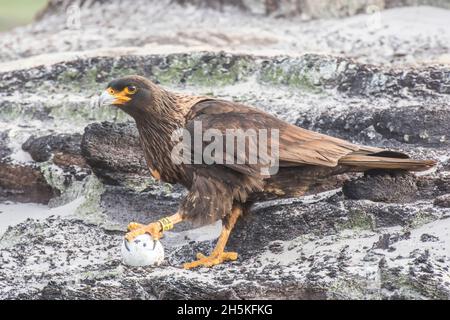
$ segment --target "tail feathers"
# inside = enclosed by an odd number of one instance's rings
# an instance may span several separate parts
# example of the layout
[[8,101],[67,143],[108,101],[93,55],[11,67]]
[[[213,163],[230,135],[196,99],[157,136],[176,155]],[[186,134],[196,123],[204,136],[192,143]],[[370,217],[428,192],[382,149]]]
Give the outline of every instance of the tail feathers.
[[365,155],[349,155],[344,157],[339,160],[339,164],[344,165],[353,166],[359,168],[364,171],[370,169],[392,169],[414,171],[424,171],[429,169],[436,165],[436,161],[432,160],[415,160],[404,158],[385,157],[381,156]]

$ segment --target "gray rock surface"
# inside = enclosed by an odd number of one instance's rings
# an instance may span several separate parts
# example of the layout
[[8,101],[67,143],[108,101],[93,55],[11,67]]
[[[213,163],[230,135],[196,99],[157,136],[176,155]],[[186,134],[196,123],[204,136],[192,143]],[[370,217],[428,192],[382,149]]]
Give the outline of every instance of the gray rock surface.
[[11,154],[11,150],[8,146],[9,140],[8,133],[6,132],[0,132],[0,159],[2,159],[10,155]]
[[[405,7],[379,11],[383,6],[383,0],[333,1],[302,0],[294,1],[233,0],[240,5],[219,10],[203,7],[199,10],[194,5],[180,5],[171,0],[135,0],[131,6],[128,0],[109,1],[55,1],[44,16],[32,25],[13,30],[10,37],[0,38],[0,61],[9,66],[9,61],[26,58],[22,63],[31,64],[31,61],[60,61],[68,58],[90,55],[93,50],[101,49],[103,54],[93,54],[99,56],[118,50],[129,54],[171,52],[189,52],[196,50],[246,52],[262,55],[269,53],[295,55],[314,52],[344,55],[365,63],[401,65],[417,65],[433,63],[449,63],[448,11],[435,7]],[[334,17],[355,15],[341,20],[334,19],[305,21],[317,17]],[[228,3],[223,0],[198,2],[217,4]],[[438,0],[429,0],[426,4],[445,3]],[[245,6],[250,10],[239,10]],[[279,16],[293,16],[287,19]]]
[[[450,238],[448,120],[450,72],[447,64],[435,65],[448,52],[449,34],[440,24],[450,16],[448,10],[432,8],[403,8],[381,11],[381,26],[367,26],[365,14],[339,20],[302,22],[302,18],[275,18],[282,2],[264,2],[275,7],[268,18],[258,1],[235,1],[255,11],[228,9],[222,11],[174,4],[167,8],[164,1],[156,3],[147,11],[131,12],[130,1],[84,3],[81,13],[81,30],[66,25],[65,1],[54,1],[36,23],[7,33],[0,40],[0,109],[0,224],[22,207],[10,201],[49,202],[49,208],[28,206],[30,219],[12,223],[0,237],[0,299],[24,298],[31,299],[194,299],[281,299],[450,299]],[[256,204],[248,215],[239,220],[228,247],[240,253],[238,261],[210,269],[182,270],[180,264],[194,259],[197,252],[209,253],[221,227],[215,224],[198,229],[182,223],[164,237],[166,264],[156,268],[132,268],[121,264],[119,250],[128,221],[150,222],[175,211],[185,191],[181,187],[156,183],[147,172],[133,122],[113,108],[95,108],[95,97],[112,78],[133,73],[141,74],[173,90],[212,95],[253,105],[303,127],[369,145],[398,149],[415,157],[437,159],[438,167],[423,175],[357,175],[341,189],[313,196]],[[338,16],[356,13],[357,9],[349,7],[338,9]],[[43,217],[35,214],[35,209],[48,211]],[[157,19],[157,10],[164,10],[164,19]],[[149,20],[153,31],[146,32]]]
[[47,161],[51,158],[54,153],[61,153],[68,154],[73,156],[77,156],[81,155],[81,135],[79,134],[70,135],[64,134],[59,134],[55,135],[49,135],[40,137],[36,137],[32,136],[26,140],[22,147],[23,150],[29,153],[33,160],[37,162],[43,162]]
[[[450,4],[445,0],[369,0],[347,1],[305,0],[171,0],[169,4],[178,4],[186,7],[190,6],[194,6],[201,9],[207,8],[217,10],[221,12],[232,9],[237,9],[249,13],[260,15],[270,15],[279,18],[284,17],[301,16],[305,20],[311,19],[344,17],[369,12],[375,10],[379,11],[388,8],[423,5],[435,6],[450,9]],[[54,0],[50,0],[45,9],[38,15],[38,19],[42,19],[52,15],[66,11],[74,1]],[[78,0],[76,3],[81,7],[88,8],[98,4],[102,5],[108,2],[112,2],[116,5],[120,4],[121,0],[105,1],[107,0]],[[149,6],[153,5],[147,2]]]
[[382,172],[367,172],[364,177],[347,182],[343,187],[343,191],[346,196],[351,199],[365,199],[377,202],[393,202],[404,203],[411,202],[417,199],[416,194],[418,190],[414,176],[400,171],[395,171],[390,173]]
[[48,204],[51,199],[59,194],[58,190],[55,189],[46,181],[44,176],[37,166],[33,165],[20,165],[1,160],[0,163],[0,200],[18,201],[21,202],[31,202]]
[[126,183],[128,180],[132,180],[134,184],[144,183],[149,180],[149,171],[146,165],[144,155],[139,140],[139,136],[135,125],[121,124],[116,124],[104,122],[100,124],[93,124],[86,127],[81,146],[83,155],[95,174],[105,183],[111,185],[118,185]]

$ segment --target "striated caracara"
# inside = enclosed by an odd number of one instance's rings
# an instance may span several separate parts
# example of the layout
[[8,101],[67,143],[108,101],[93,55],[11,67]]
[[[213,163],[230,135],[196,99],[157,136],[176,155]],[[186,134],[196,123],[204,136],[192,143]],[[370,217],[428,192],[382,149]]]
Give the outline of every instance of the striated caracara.
[[[180,183],[189,190],[177,213],[147,225],[131,222],[125,239],[130,240],[141,234],[148,233],[158,240],[164,231],[169,230],[177,223],[186,220],[199,224],[207,224],[221,219],[223,227],[215,248],[208,257],[198,253],[196,261],[184,264],[187,269],[202,266],[209,267],[227,261],[237,259],[237,253],[224,251],[231,231],[240,215],[247,210],[252,203],[282,197],[301,196],[311,188],[319,186],[346,172],[362,172],[373,169],[418,171],[427,170],[436,164],[433,160],[412,160],[402,153],[358,145],[333,137],[303,129],[285,122],[265,112],[242,104],[204,96],[195,96],[173,93],[158,86],[147,79],[139,76],[128,76],[110,82],[99,100],[102,105],[114,105],[134,118],[138,129],[147,164],[154,178],[169,183]],[[184,141],[189,135],[174,140],[174,134],[180,130],[194,136],[200,132],[202,139],[199,144]],[[255,133],[243,136],[244,148],[239,149],[238,142],[227,138],[237,133]],[[215,148],[211,148],[212,136],[222,141],[216,141]],[[181,141],[182,145],[180,156],[175,152]],[[262,132],[267,135],[258,135]]]

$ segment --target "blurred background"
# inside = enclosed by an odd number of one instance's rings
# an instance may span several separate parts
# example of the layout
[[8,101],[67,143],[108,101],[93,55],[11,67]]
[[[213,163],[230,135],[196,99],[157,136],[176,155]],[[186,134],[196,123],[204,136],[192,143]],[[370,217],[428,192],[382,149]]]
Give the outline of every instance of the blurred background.
[[14,27],[30,23],[36,14],[46,6],[47,0],[18,0],[14,1],[4,0],[0,0],[0,32],[10,29]]

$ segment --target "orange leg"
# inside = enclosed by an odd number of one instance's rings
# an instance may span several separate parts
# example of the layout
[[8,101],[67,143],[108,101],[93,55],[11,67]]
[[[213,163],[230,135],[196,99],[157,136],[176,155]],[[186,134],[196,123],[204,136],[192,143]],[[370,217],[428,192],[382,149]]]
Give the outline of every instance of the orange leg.
[[242,213],[242,208],[239,206],[235,206],[232,210],[229,220],[228,226],[223,226],[222,231],[219,237],[216,245],[210,256],[206,256],[200,253],[197,254],[197,260],[189,263],[186,263],[182,266],[186,269],[190,269],[201,266],[206,267],[211,267],[222,263],[228,261],[232,261],[237,260],[238,254],[235,252],[225,252],[224,250],[229,238],[229,236],[238,218]]
[[183,220],[181,214],[177,213],[173,215],[162,219],[161,219],[156,222],[151,223],[147,225],[140,224],[135,222],[131,222],[128,226],[128,232],[124,237],[129,241],[131,241],[138,236],[147,233],[151,235],[154,240],[157,240],[161,238],[164,231],[172,229],[174,224],[181,222]]

